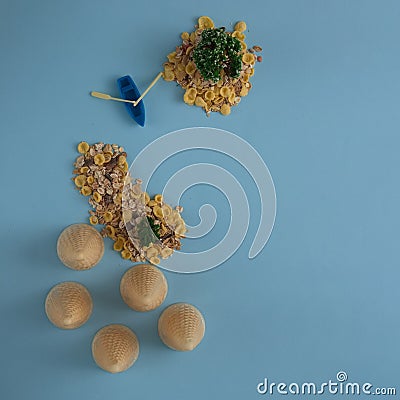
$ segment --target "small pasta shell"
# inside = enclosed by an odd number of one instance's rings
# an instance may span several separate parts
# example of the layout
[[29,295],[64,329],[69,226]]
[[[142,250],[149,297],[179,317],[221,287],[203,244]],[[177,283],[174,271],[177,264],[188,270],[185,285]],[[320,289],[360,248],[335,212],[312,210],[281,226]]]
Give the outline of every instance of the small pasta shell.
[[173,71],[169,69],[165,69],[163,75],[164,80],[167,81],[174,81],[175,77],[175,75]]
[[96,190],[93,194],[93,198],[95,202],[100,203],[102,199],[102,197]]
[[197,96],[195,100],[195,105],[200,107],[204,107],[206,106],[206,102],[204,100],[201,96]]
[[88,143],[83,141],[79,143],[77,147],[78,152],[82,154],[86,154],[88,151],[90,147]]
[[210,101],[214,99],[215,97],[215,93],[213,91],[209,90],[205,93],[205,98],[206,100],[210,100]]
[[247,87],[243,87],[240,92],[240,96],[243,97],[247,96],[248,94],[248,89]]
[[245,53],[242,57],[242,61],[246,64],[253,64],[255,61],[254,55],[250,53]]
[[189,97],[187,93],[188,92],[186,92],[183,97],[184,102],[189,105],[193,105],[195,100],[195,99]]
[[186,66],[185,70],[187,74],[192,75],[194,74],[196,70],[196,66],[195,66],[194,62],[189,62]]
[[83,175],[78,175],[74,180],[76,186],[79,187],[83,187],[85,185],[86,181],[86,177]]
[[111,222],[113,218],[113,214],[111,212],[107,211],[106,211],[103,216],[105,222]]
[[231,112],[231,107],[227,104],[223,104],[221,107],[220,111],[222,115],[226,115],[225,116],[230,114]]
[[98,218],[94,215],[92,215],[89,219],[90,224],[93,225],[94,225],[98,224]]
[[121,255],[123,259],[130,259],[132,255],[130,251],[125,249],[121,251]]
[[154,197],[154,201],[156,201],[156,203],[162,203],[163,201],[163,196],[160,194],[156,194]]
[[93,159],[95,164],[100,166],[104,164],[105,160],[105,159],[104,155],[100,153],[101,154],[96,154]]
[[90,196],[92,193],[92,189],[88,186],[83,186],[81,190],[81,194],[85,196]]
[[176,53],[175,51],[170,53],[167,56],[167,57],[169,61],[170,62],[174,62],[176,58]]
[[124,242],[120,240],[118,240],[114,243],[113,247],[115,251],[119,251],[123,250]]
[[181,35],[182,40],[188,40],[189,38],[189,33],[187,32],[183,32]]
[[198,25],[200,29],[210,29],[215,27],[213,20],[210,17],[206,16],[201,16],[198,20]]
[[231,92],[230,88],[228,87],[223,87],[220,89],[220,93],[222,97],[228,98]]
[[154,215],[158,218],[163,218],[163,212],[161,207],[157,205],[155,207],[154,205],[153,211]]
[[236,30],[234,31],[242,32],[246,31],[247,27],[246,23],[244,21],[240,21],[236,23],[234,29]]
[[87,179],[87,183],[90,185],[94,183],[94,177],[92,176],[88,176]]

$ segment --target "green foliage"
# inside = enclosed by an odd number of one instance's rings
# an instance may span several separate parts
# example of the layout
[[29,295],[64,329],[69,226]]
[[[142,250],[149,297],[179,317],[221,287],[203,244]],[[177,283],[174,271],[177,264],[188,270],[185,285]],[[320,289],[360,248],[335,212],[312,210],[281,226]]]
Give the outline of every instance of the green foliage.
[[[152,232],[159,240],[160,236],[159,229],[160,231],[160,226],[154,224],[154,220],[150,217],[147,216],[147,218],[143,218],[140,222],[137,227],[138,234],[138,238],[141,245],[142,246],[147,246],[151,243],[154,242],[154,235],[153,237]],[[150,224],[151,230],[147,229]]]
[[202,32],[201,41],[196,47],[193,52],[193,58],[196,65],[204,79],[215,82],[220,79],[221,70],[224,70],[227,75],[233,78],[237,78],[239,75],[242,67],[241,56],[241,45],[239,40],[229,35],[225,32],[225,28],[219,28],[215,29],[206,29]]

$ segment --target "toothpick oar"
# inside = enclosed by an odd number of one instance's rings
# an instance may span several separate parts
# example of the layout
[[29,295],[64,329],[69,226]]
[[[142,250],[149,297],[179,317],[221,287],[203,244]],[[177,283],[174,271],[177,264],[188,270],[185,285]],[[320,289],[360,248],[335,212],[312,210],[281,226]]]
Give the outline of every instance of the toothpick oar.
[[137,106],[139,102],[143,99],[150,90],[162,76],[163,72],[160,72],[143,93],[137,100],[129,100],[113,97],[108,94],[103,93],[94,91],[93,90],[90,94],[94,97],[106,100],[111,100],[120,102],[131,103],[135,107]]
[[133,103],[134,106],[138,106],[137,105],[146,95],[155,84],[161,77],[163,73],[161,71],[156,77],[150,84],[140,97],[135,101]]
[[131,100],[129,100],[113,97],[107,94],[93,91],[90,94],[94,97],[106,100],[110,100],[122,102],[128,103],[132,103],[135,107],[136,106],[135,101]]

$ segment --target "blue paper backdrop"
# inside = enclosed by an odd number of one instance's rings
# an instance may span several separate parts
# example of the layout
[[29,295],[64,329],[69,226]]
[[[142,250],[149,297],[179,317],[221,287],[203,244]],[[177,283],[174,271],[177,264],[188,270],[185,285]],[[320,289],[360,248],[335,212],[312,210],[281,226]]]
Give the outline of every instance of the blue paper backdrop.
[[[1,209],[1,332],[0,398],[9,399],[257,399],[256,385],[265,377],[274,382],[323,382],[334,378],[339,370],[346,371],[350,381],[370,382],[376,387],[392,387],[398,385],[400,324],[399,319],[399,183],[400,3],[396,1],[326,1],[298,0],[233,2],[225,1],[180,2],[176,1],[52,1],[0,0]],[[174,171],[196,159],[220,163],[242,179],[253,211],[249,233],[236,255],[215,270],[193,275],[166,273],[170,290],[165,304],[186,300],[201,308],[207,323],[206,338],[192,353],[177,353],[166,348],[158,338],[156,325],[161,309],[143,315],[130,310],[119,297],[119,279],[130,265],[111,250],[111,241],[106,241],[106,255],[95,269],[80,273],[65,268],[58,259],[54,248],[60,231],[71,223],[87,221],[88,202],[74,191],[70,178],[79,140],[112,142],[124,145],[131,160],[144,146],[167,132],[191,126],[211,126],[235,132],[257,149],[269,167],[277,189],[278,211],[274,231],[264,251],[252,262],[246,257],[259,219],[255,187],[238,166],[212,154],[189,154],[170,160],[151,184],[156,191]],[[264,61],[256,66],[252,92],[228,118],[216,114],[208,118],[197,108],[184,105],[180,88],[173,83],[160,81],[146,99],[147,123],[145,130],[133,125],[122,105],[90,98],[89,91],[98,90],[117,95],[115,79],[129,72],[142,90],[158,72],[167,55],[179,42],[179,33],[191,29],[199,15],[211,15],[217,24],[230,28],[239,19],[248,23],[247,42],[264,46]],[[90,342],[95,332],[107,323],[125,323],[137,333],[142,347],[138,362],[124,374],[112,375],[99,370],[91,358]],[[54,283],[74,279],[86,285],[94,296],[94,314],[87,324],[75,331],[62,331],[49,324],[44,312],[44,298]],[[226,199],[211,189],[199,188],[188,191],[183,200],[187,220],[196,223],[198,206],[211,198],[222,207],[222,220],[209,240],[217,240],[227,226]]]

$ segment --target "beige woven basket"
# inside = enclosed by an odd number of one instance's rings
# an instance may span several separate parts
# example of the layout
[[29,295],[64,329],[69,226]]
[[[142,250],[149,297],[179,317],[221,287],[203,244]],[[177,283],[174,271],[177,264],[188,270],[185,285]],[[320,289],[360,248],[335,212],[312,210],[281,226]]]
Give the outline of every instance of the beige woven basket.
[[137,311],[141,311],[142,312],[152,310],[160,306],[165,299],[168,291],[168,287],[166,279],[163,273],[155,266],[148,264],[140,264],[129,269],[123,276],[120,283],[120,292],[123,299],[128,306]]
[[91,296],[88,290],[82,285],[76,282],[63,282],[53,287],[48,294],[45,303],[45,311],[50,321],[56,326],[63,329],[74,329],[80,327],[88,320],[91,315],[93,307],[93,304]]
[[97,230],[88,224],[75,224],[67,227],[61,234],[58,239],[57,246],[57,250],[58,256],[63,263],[68,267],[75,270],[86,270],[91,268],[97,264],[101,259],[104,253],[104,243],[103,239]]
[[139,354],[139,342],[134,332],[124,325],[114,324],[103,327],[97,332],[92,341],[92,355],[97,365],[101,368],[109,372],[114,373],[123,372],[132,366],[137,359]]
[[183,303],[176,303],[166,308],[162,313],[158,322],[158,330],[161,340],[169,347],[175,350],[182,351],[191,351],[200,343],[204,336],[205,330],[205,322],[203,317],[199,310],[191,304]]

